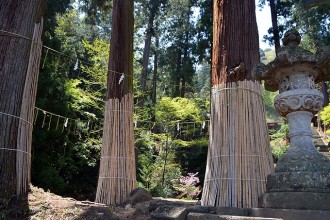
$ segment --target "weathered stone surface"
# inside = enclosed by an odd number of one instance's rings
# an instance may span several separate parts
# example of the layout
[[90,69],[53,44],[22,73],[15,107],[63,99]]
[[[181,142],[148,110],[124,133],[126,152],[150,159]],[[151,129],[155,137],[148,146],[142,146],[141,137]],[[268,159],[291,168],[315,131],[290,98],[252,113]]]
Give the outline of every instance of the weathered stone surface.
[[298,46],[301,39],[300,33],[295,30],[290,30],[285,33],[283,41],[283,45],[280,49],[275,60],[266,65],[260,64],[254,68],[254,76],[260,80],[265,80],[266,89],[273,91],[279,90],[279,95],[275,96],[274,104],[278,112],[284,117],[288,118],[290,145],[288,151],[283,157],[279,159],[274,174],[267,176],[267,192],[261,197],[260,204],[263,207],[297,209],[330,210],[330,160],[316,150],[315,146],[312,139],[312,132],[310,124],[312,118],[322,107],[324,97],[316,88],[315,84],[325,79],[329,79],[330,55],[329,48],[323,48],[319,50],[314,54]]
[[253,209],[249,209],[249,216],[261,216],[271,218],[269,217],[276,218],[281,218],[284,220],[329,220],[330,218],[330,211],[311,210],[307,210],[287,209],[280,209],[260,208],[251,208]]
[[165,220],[185,220],[188,213],[188,210],[184,207],[173,206],[163,205],[164,206],[160,206],[153,212],[151,214],[152,219]]
[[187,207],[187,210],[190,214],[190,212],[201,213],[215,213],[217,208],[212,206],[206,206],[197,205],[193,206]]
[[[279,159],[275,171],[278,172],[297,172],[302,171],[319,172],[317,171],[330,172],[330,161],[323,155],[319,153],[316,149],[312,138],[313,134],[310,125],[313,114],[307,111],[297,111],[290,113],[286,116],[288,120],[290,128],[289,136],[290,140],[290,146],[288,151],[283,157]],[[312,103],[311,99],[309,99]]]
[[[260,197],[259,203],[259,207],[266,208],[291,209],[314,210],[330,210],[330,193],[303,192],[267,192]],[[329,218],[330,220],[330,215]]]
[[141,203],[147,201],[152,200],[152,197],[150,193],[146,190],[142,188],[138,187],[139,188],[134,189],[129,195],[126,199],[124,203],[125,204],[129,204],[133,206],[137,204],[137,203]]
[[[274,98],[274,104],[276,108],[282,116],[286,116],[288,113],[298,111],[308,111],[313,113],[313,115],[322,109],[324,100],[322,93],[316,90],[302,87],[298,89],[289,90],[289,89],[293,87],[294,88],[300,85],[294,84],[296,86],[287,86],[282,83],[281,86],[288,90],[281,93]],[[289,85],[292,85],[293,83],[289,81]],[[301,81],[305,79],[300,79]]]
[[267,180],[267,192],[326,192],[330,193],[330,172],[317,172],[303,171],[301,172],[279,172],[268,175]]
[[144,203],[139,203],[135,205],[135,212],[138,213],[149,213],[150,211],[150,203],[148,202],[142,202]]
[[282,220],[282,218],[274,218],[256,217],[242,216],[224,215],[205,214],[197,213],[189,213],[187,217],[187,220]]
[[248,209],[246,208],[227,207],[220,207],[216,209],[216,214],[221,215],[227,215],[244,216],[248,216]]
[[[218,208],[217,215],[212,214],[194,213],[189,213],[186,220],[216,220],[223,219],[224,215],[226,217],[233,217],[237,219],[238,215],[244,214],[243,219],[249,219],[246,217],[258,217],[262,219],[272,219],[295,220],[330,220],[330,211],[314,210],[309,210],[287,209],[283,209],[261,208],[240,208],[222,207]],[[234,219],[230,218],[228,219]]]

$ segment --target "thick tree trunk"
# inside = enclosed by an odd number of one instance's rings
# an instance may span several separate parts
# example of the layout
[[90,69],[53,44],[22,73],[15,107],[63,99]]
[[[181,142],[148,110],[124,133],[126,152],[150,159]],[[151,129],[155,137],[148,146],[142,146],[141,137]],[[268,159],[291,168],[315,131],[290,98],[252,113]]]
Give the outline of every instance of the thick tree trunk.
[[17,150],[24,147],[18,146],[21,142],[18,140],[22,131],[22,123],[28,130],[28,126],[32,126],[30,121],[22,116],[22,105],[28,105],[30,109],[34,107],[34,97],[32,97],[32,103],[22,103],[23,96],[29,100],[26,96],[35,96],[33,92],[30,94],[24,94],[26,85],[27,75],[31,45],[31,41],[33,34],[35,23],[40,23],[46,7],[46,0],[12,0],[10,1],[0,1],[0,205],[14,195],[25,195],[27,192],[27,186],[28,182],[22,183],[25,190],[22,193],[17,191],[19,172],[25,169],[30,169],[30,167],[17,167],[17,158],[19,154],[25,154],[24,156],[29,157],[29,153]]
[[273,31],[274,42],[275,46],[275,51],[277,55],[278,52],[279,47],[280,49],[280,40],[278,27],[277,16],[277,12],[276,7],[275,0],[269,0],[270,4],[271,14],[272,23]]
[[[259,54],[258,50],[259,46],[258,39],[258,33],[255,12],[255,5],[253,0],[248,0],[244,1],[234,0],[228,1],[221,0],[217,1],[214,1],[213,45],[212,72],[212,85],[216,85],[225,82],[230,82],[248,79],[248,80],[252,79],[251,71],[253,67],[259,60]],[[236,68],[239,71],[235,71]]]
[[100,170],[97,190],[96,201],[110,205],[116,205],[121,204],[131,191],[135,188],[136,182],[136,170],[134,144],[133,121],[133,96],[132,92],[133,82],[133,26],[134,22],[133,11],[133,0],[113,0],[112,30],[111,35],[108,77],[108,88],[103,132]]
[[132,92],[133,82],[133,29],[134,21],[133,10],[132,6],[133,2],[132,0],[124,1],[115,0],[113,3],[112,26],[110,45],[111,45],[109,58],[108,81],[108,86],[107,99],[112,98],[116,98],[120,99],[126,94]]
[[252,81],[251,69],[259,62],[259,51],[258,36],[255,12],[255,0],[241,0],[219,0],[214,2],[212,66],[211,112],[210,123],[210,137],[207,164],[202,199],[202,205],[229,207],[256,207],[258,203],[258,198],[266,187],[265,183],[267,175],[272,171],[273,167],[265,116],[260,83]]

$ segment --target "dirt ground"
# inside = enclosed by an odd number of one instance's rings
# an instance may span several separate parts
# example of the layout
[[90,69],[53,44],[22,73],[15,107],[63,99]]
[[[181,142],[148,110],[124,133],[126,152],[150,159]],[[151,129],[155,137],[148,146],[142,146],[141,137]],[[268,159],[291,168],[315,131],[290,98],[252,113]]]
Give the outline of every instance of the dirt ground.
[[149,218],[149,214],[139,213],[134,213],[136,208],[128,207],[110,207],[103,204],[86,201],[78,201],[72,198],[65,198],[43,190],[39,188],[31,186],[31,191],[28,196],[28,201],[21,201],[7,206],[6,209],[0,211],[0,220],[21,220],[25,219],[38,220],[98,220],[108,219],[111,220],[134,219],[140,220]]
[[[150,219],[150,213],[139,210],[128,205],[125,207],[110,207],[103,204],[86,201],[78,201],[72,198],[65,198],[43,190],[37,187],[31,186],[31,191],[28,196],[28,201],[20,201],[13,204],[8,204],[4,210],[0,210],[0,220],[21,220],[25,219],[38,220],[104,220],[125,220],[129,219],[140,220],[146,220]],[[156,198],[154,199],[170,202],[176,202],[188,204],[189,203],[193,204],[197,202],[195,201]]]

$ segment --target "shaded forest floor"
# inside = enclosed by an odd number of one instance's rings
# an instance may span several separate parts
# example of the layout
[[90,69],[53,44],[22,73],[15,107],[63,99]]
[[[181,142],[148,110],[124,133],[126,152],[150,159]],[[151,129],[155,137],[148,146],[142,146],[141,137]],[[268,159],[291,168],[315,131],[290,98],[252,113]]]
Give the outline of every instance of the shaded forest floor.
[[140,220],[144,219],[148,219],[148,215],[143,213],[139,213],[139,216],[133,216],[135,209],[130,207],[109,207],[103,204],[86,201],[78,201],[72,198],[65,198],[43,190],[37,187],[31,186],[31,192],[29,193],[27,202],[22,200],[13,204],[9,204],[5,209],[0,211],[0,220],[10,220],[14,219],[21,220],[25,219],[38,220],[78,220],[82,219],[89,220],[99,219],[97,220],[107,219],[111,220],[132,219],[136,219]]
[[[21,200],[18,202],[12,204],[8,204],[5,209],[0,210],[0,220],[23,220],[27,219],[36,220],[95,220],[121,220],[125,219],[144,220],[151,219],[149,210],[143,210],[129,206],[123,207],[118,206],[114,207],[110,207],[103,204],[86,201],[78,201],[72,198],[65,198],[43,190],[43,189],[32,186],[27,200]],[[179,203],[187,205],[192,205],[196,203],[196,201],[169,199],[156,198],[154,201],[164,203],[164,202]]]

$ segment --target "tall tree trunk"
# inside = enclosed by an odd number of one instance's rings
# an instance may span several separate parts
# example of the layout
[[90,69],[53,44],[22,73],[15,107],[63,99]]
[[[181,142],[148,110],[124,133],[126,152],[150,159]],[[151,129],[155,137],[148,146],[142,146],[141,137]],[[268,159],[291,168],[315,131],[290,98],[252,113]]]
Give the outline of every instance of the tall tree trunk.
[[233,82],[246,79],[251,80],[252,78],[251,71],[253,67],[259,60],[259,54],[258,50],[259,46],[258,41],[258,33],[255,12],[255,6],[252,0],[240,1],[236,0],[228,1],[221,0],[219,1],[214,1],[213,47],[212,56],[212,85],[216,85],[228,82]]
[[177,97],[180,96],[180,88],[181,80],[182,62],[182,57],[181,59],[182,54],[181,45],[179,45],[177,51],[177,56],[176,71],[174,77],[174,86],[175,86],[174,90],[173,97]]
[[107,99],[121,99],[127,94],[131,94],[133,87],[133,33],[134,29],[133,2],[132,0],[123,1],[115,0],[113,3],[112,26],[110,45],[110,50],[108,71],[107,90]]
[[328,88],[328,84],[326,82],[322,82],[320,83],[321,89],[322,94],[323,92],[324,100],[323,107],[325,107],[325,106],[329,105],[329,97]]
[[153,105],[156,105],[157,86],[158,70],[158,54],[159,42],[159,38],[160,37],[156,36],[155,48],[154,61],[153,79],[152,96],[152,101]]
[[133,85],[133,26],[134,22],[133,9],[133,0],[113,0],[112,26],[108,75],[108,88],[103,133],[101,158],[98,185],[97,190],[96,201],[109,205],[116,205],[121,204],[131,191],[135,188],[136,182],[136,172],[133,125],[133,97],[132,93]]
[[[9,1],[0,1],[0,208],[2,203],[10,199],[13,195],[24,196],[27,194],[27,187],[30,180],[28,176],[22,180],[20,176],[22,172],[29,173],[30,168],[29,164],[20,163],[19,158],[25,158],[24,161],[30,161],[31,152],[24,151],[19,149],[26,149],[26,146],[22,146],[21,135],[23,133],[30,137],[32,122],[28,116],[33,116],[34,103],[35,99],[35,87],[31,88],[33,91],[27,91],[28,86],[27,81],[32,82],[31,86],[36,84],[37,78],[29,79],[28,75],[29,58],[32,44],[31,40],[33,36],[35,24],[40,22],[46,8],[46,0],[13,0]],[[25,142],[24,145],[31,145],[31,143]],[[40,61],[36,60],[35,65]]]
[[272,25],[273,29],[273,33],[275,48],[275,53],[277,54],[280,47],[280,40],[278,27],[277,16],[277,11],[276,7],[275,0],[269,0],[270,4],[271,13]]
[[[189,34],[187,31],[185,34],[185,39],[183,51],[183,58],[182,67],[183,65],[182,71],[181,86],[181,90],[180,95],[183,99],[185,96],[186,89],[186,85],[188,74],[187,70],[188,71],[188,46],[189,48],[188,42],[189,38]],[[189,21],[189,18],[188,19]]]
[[[157,35],[155,41],[154,59],[153,79],[152,82],[152,98],[151,96],[153,106],[155,106],[157,101],[157,89],[158,71],[158,54],[159,42],[159,38]],[[152,114],[151,120],[154,124],[156,122],[155,109]],[[154,129],[154,126],[153,127]]]
[[258,35],[255,12],[255,0],[241,0],[219,0],[214,2],[212,66],[212,76],[210,140],[202,200],[202,205],[237,207],[256,207],[258,203],[258,197],[265,189],[266,176],[273,170],[272,158],[269,144],[268,135],[260,83],[252,81],[252,67],[259,62],[259,54]]
[[154,33],[154,20],[158,9],[158,5],[157,3],[153,3],[151,8],[149,17],[147,30],[146,35],[144,48],[143,55],[142,71],[141,74],[140,81],[142,96],[139,101],[139,106],[143,106],[144,104],[145,95],[146,87],[147,76],[149,60],[150,55],[151,41],[152,37]]

